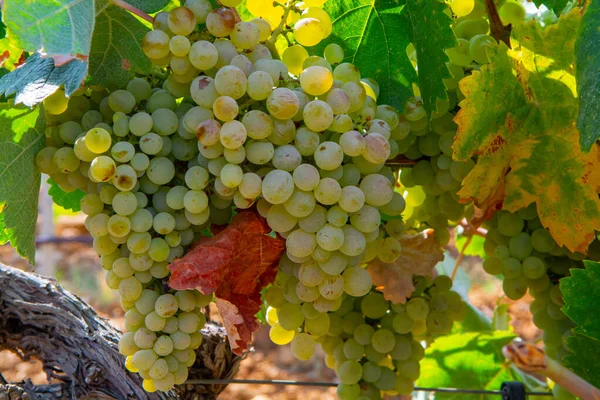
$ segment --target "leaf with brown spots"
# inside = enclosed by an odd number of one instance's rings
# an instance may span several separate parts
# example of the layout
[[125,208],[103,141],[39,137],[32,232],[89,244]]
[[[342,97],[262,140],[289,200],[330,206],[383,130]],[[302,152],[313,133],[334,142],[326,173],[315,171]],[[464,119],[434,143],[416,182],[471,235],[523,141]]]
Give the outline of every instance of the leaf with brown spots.
[[513,28],[512,51],[502,44],[488,50],[491,62],[460,82],[460,88],[465,97],[455,118],[458,128],[454,149],[454,159],[465,160],[478,155],[477,164],[464,180],[459,194],[463,203],[473,200],[478,209],[474,223],[480,223],[491,216],[495,209],[502,208],[513,212],[535,202],[542,225],[549,229],[557,243],[573,251],[585,252],[589,244],[595,237],[594,230],[600,230],[600,203],[597,193],[600,182],[600,153],[596,145],[588,154],[582,152],[579,145],[579,134],[575,125],[578,109],[574,65],[574,44],[580,20],[580,9],[575,9],[562,17],[558,23],[543,30],[534,21]]
[[368,266],[368,270],[377,289],[384,294],[384,298],[395,303],[405,303],[415,289],[413,282],[413,276],[432,276],[436,264],[444,259],[442,250],[439,244],[435,238],[433,230],[429,230],[414,234],[404,234],[400,240],[402,247],[401,255],[395,262],[388,264],[376,259],[370,262]]

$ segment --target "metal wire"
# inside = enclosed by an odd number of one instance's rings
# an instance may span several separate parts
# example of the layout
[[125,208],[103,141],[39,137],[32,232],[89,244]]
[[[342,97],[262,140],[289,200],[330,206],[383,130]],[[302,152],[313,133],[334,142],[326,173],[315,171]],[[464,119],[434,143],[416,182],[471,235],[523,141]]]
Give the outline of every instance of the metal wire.
[[[285,380],[260,380],[238,379],[192,379],[185,382],[187,384],[259,384],[282,385],[305,386],[330,387],[337,387],[339,383],[331,382],[312,382]],[[457,388],[437,388],[415,387],[414,391],[438,392],[447,393],[481,394],[496,395],[503,395],[500,390],[459,389]],[[526,392],[526,395],[535,396],[552,396],[552,392]]]

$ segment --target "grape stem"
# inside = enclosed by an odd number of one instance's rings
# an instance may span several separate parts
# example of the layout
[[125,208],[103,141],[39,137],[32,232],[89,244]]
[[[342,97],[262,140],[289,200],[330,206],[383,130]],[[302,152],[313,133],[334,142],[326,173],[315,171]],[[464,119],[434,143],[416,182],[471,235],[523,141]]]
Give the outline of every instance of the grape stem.
[[530,343],[515,341],[503,348],[503,353],[506,358],[511,361],[520,369],[528,373],[538,373],[550,379],[577,397],[583,400],[595,400],[600,398],[600,390],[595,387],[588,382],[553,359],[547,356],[543,350]]
[[473,236],[469,236],[466,241],[460,252],[459,256],[457,258],[451,277],[452,280],[454,280],[459,266],[462,261],[463,258],[466,250],[470,244],[472,240]]
[[136,7],[130,4],[129,4],[122,0],[110,0],[110,3],[127,11],[147,21],[152,24],[153,22],[154,24],[154,18],[152,17],[148,14]]
[[510,49],[511,47],[510,38],[512,25],[504,26],[500,18],[498,11],[494,0],[485,0],[486,9],[490,22],[490,30],[491,36],[495,38],[496,40],[504,42]]
[[288,0],[284,8],[284,13],[279,24],[272,33],[270,39],[265,43],[271,52],[275,51],[275,54],[279,55],[275,45],[278,37],[283,33],[288,16],[293,7],[293,0]]

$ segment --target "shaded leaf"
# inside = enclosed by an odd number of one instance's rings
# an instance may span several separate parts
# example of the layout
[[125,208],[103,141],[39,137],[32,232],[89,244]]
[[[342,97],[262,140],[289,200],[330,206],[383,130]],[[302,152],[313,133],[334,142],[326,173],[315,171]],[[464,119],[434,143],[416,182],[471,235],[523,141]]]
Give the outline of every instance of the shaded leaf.
[[114,6],[109,6],[102,9],[97,15],[96,26],[92,40],[89,63],[90,83],[102,85],[111,88],[124,87],[130,79],[134,77],[136,73],[147,74],[151,73],[151,62],[142,51],[141,44],[143,37],[150,29],[126,11]]
[[[512,341],[516,336],[511,333],[503,331],[494,332],[464,333],[440,337],[426,350],[425,357],[421,362],[421,375],[417,382],[418,386],[442,388],[455,387],[471,389],[498,390],[502,382],[520,380],[519,376],[505,362],[502,352],[502,347]],[[495,400],[499,397],[495,395],[484,396],[480,395],[469,395],[462,393],[436,393],[436,399],[486,399]]]
[[62,208],[76,212],[81,210],[80,205],[80,201],[85,194],[82,190],[78,189],[71,192],[66,192],[59,187],[50,177],[47,182],[50,186],[48,193],[52,198],[53,202]]
[[463,187],[459,192],[462,201],[466,202],[472,199],[486,217],[491,215],[490,211],[501,206],[512,213],[535,202],[542,225],[549,229],[557,243],[573,251],[585,252],[589,243],[595,238],[594,230],[600,230],[600,202],[596,191],[600,184],[600,154],[596,145],[589,154],[582,153],[579,144],[579,134],[575,126],[577,107],[573,60],[574,40],[580,18],[578,9],[574,9],[557,23],[542,31],[535,21],[514,27],[513,34],[516,40],[511,51],[503,44],[488,50],[491,62],[460,82],[460,89],[466,96],[455,118],[459,128],[453,148],[455,159],[464,161],[477,154],[479,161],[462,183]]
[[10,242],[20,255],[27,259],[30,263],[34,263],[35,253],[35,234],[37,219],[37,211],[40,183],[40,174],[35,165],[35,156],[45,145],[43,110],[37,108],[32,110],[3,103],[0,107],[0,211],[0,243]]
[[182,290],[195,288],[205,294],[215,294],[217,305],[223,316],[232,350],[235,354],[240,354],[247,349],[252,337],[252,332],[258,330],[259,325],[255,317],[262,304],[260,293],[263,287],[274,281],[279,260],[285,248],[285,240],[269,236],[270,229],[263,218],[253,211],[243,211],[234,216],[229,226],[210,238],[205,238],[182,258],[173,262],[169,267],[172,273],[169,284],[173,289]]
[[370,262],[367,268],[378,290],[383,293],[384,298],[394,303],[406,303],[407,299],[415,289],[412,279],[413,275],[428,276],[432,276],[435,267],[438,262],[443,260],[443,253],[438,243],[435,238],[433,230],[429,230],[415,234],[404,234],[400,240],[402,247],[401,256],[393,263],[388,264],[376,259]]
[[600,356],[600,341],[578,333],[576,333],[566,338],[566,345],[572,353],[568,353],[563,357],[563,361],[567,367],[573,371],[578,375],[596,387],[600,387],[600,369],[596,367]]
[[588,5],[582,18],[577,37],[575,48],[575,60],[577,84],[577,88],[579,95],[579,112],[577,126],[580,132],[580,142],[583,150],[587,152],[600,136],[600,32],[598,28],[600,24],[600,1],[593,1]]
[[437,111],[436,99],[444,100],[448,99],[443,79],[452,77],[446,65],[449,59],[444,50],[458,46],[456,38],[451,28],[452,18],[443,12],[448,9],[448,4],[435,0],[407,0],[407,17],[411,25],[411,41],[416,49],[418,66],[418,82],[425,109],[429,112]]
[[571,1],[567,0],[533,0],[533,1],[538,8],[543,4],[544,5],[549,9],[554,11],[557,15],[564,10],[567,5]]
[[595,339],[600,340],[600,321],[597,317],[598,304],[600,304],[600,263],[589,261],[584,261],[585,269],[570,269],[571,276],[560,280],[560,287],[565,303],[563,311],[571,320],[577,324],[576,331],[582,334]]
[[598,305],[600,301],[600,263],[591,261],[584,261],[585,269],[570,269],[571,276],[560,280],[560,287],[565,305],[562,310],[578,326],[573,329],[574,335],[567,337],[567,347],[573,352],[566,355],[563,359],[566,365],[579,375],[597,387],[600,386],[600,370],[595,367],[600,356],[600,322],[597,317]]
[[70,95],[79,88],[85,78],[87,71],[87,62],[76,60],[60,67],[55,67],[53,58],[43,58],[40,54],[35,53],[21,66],[0,79],[0,94],[4,93],[8,96],[16,93],[15,102],[31,107],[42,102],[47,97],[53,93],[62,85],[64,85],[65,93]]
[[30,52],[41,51],[51,56],[64,54],[79,55],[86,57],[90,52],[90,43],[94,29],[95,17],[94,0],[68,0],[38,1],[4,0],[4,21],[6,25],[8,35],[16,46]]
[[128,3],[134,6],[147,13],[154,13],[162,9],[169,4],[170,0],[124,0]]

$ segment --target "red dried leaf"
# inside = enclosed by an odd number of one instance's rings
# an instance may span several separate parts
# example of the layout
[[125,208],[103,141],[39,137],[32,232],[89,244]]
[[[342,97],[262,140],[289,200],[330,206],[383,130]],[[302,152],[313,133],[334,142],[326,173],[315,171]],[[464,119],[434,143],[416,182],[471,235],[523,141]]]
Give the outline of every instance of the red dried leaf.
[[382,262],[378,259],[371,261],[368,266],[368,270],[378,290],[384,294],[384,298],[395,303],[406,303],[407,298],[411,295],[415,288],[413,282],[413,275],[428,276],[433,275],[435,265],[444,259],[441,247],[435,238],[433,230],[428,230],[423,232],[415,234],[404,234],[400,240],[402,247],[401,256],[394,262],[389,264]]
[[232,219],[231,224],[213,237],[204,239],[182,258],[174,261],[169,267],[172,272],[169,285],[176,290],[196,289],[205,294],[215,294],[217,305],[223,318],[233,353],[240,354],[246,350],[252,337],[252,332],[258,330],[259,326],[254,316],[261,308],[260,292],[262,288],[274,280],[279,260],[285,248],[285,241],[280,237],[275,238],[268,236],[270,229],[264,219],[254,211],[244,211],[239,213]]

